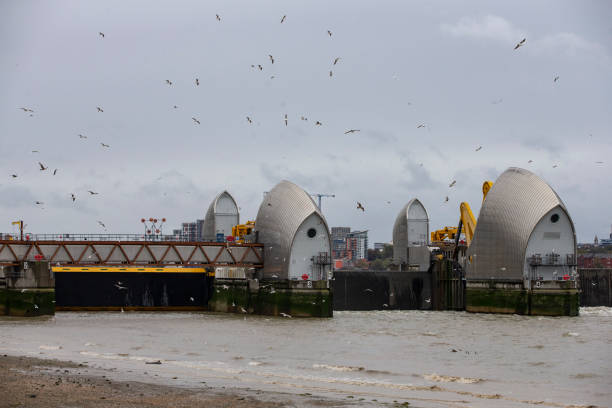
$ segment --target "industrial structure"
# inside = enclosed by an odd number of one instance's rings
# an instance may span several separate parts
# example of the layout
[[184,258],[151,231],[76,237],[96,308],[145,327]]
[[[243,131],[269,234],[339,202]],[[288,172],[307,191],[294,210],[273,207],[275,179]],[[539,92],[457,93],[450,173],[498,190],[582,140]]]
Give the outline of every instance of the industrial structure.
[[400,270],[425,271],[429,269],[430,261],[430,252],[428,248],[429,240],[429,220],[427,212],[424,206],[418,199],[414,198],[407,203],[399,212],[393,227],[393,246],[394,262],[398,265]]
[[209,303],[209,309],[222,312],[241,312],[277,315],[331,317],[333,313],[330,288],[331,270],[331,245],[330,234],[326,220],[308,193],[296,185],[288,181],[282,181],[265,194],[257,215],[254,227],[254,233],[258,241],[264,245],[264,260],[263,268],[249,268],[245,270],[226,269],[216,275],[212,299]]
[[[59,309],[209,310],[223,312],[328,317],[333,316],[332,285],[338,296],[335,300],[339,308],[361,310],[365,308],[405,308],[541,315],[578,315],[579,302],[575,231],[569,212],[555,191],[542,179],[525,169],[509,168],[494,182],[485,181],[482,187],[483,201],[477,220],[467,202],[460,203],[458,224],[431,232],[431,243],[428,212],[418,199],[412,199],[400,210],[393,227],[393,261],[386,271],[342,271],[332,282],[332,258],[355,259],[367,255],[367,231],[351,231],[349,227],[335,227],[330,234],[327,222],[313,198],[300,187],[288,181],[282,181],[264,195],[255,220],[240,224],[238,207],[233,197],[225,190],[213,199],[198,234],[197,224],[184,233],[167,235],[161,233],[124,235],[24,234],[0,237],[0,287],[0,313],[33,315]],[[590,280],[597,285],[606,280],[598,275]]]
[[0,292],[0,313],[27,315],[51,313],[55,310],[204,310],[262,314],[327,317],[333,315],[329,282],[331,278],[330,236],[326,221],[309,195],[296,185],[284,180],[265,196],[256,221],[240,225],[238,207],[233,197],[226,191],[218,194],[209,206],[202,228],[202,237],[194,237],[193,230],[171,235],[120,235],[28,234],[20,240],[10,236],[0,242],[1,284],[7,288]]
[[275,276],[281,279],[301,280],[305,274],[312,280],[329,280],[331,270],[331,243],[329,230],[326,220],[308,193],[296,185],[288,181],[282,181],[273,188],[265,197],[259,209],[255,223],[255,229],[259,239],[265,246],[265,255],[267,260],[262,271],[262,277],[267,278]]
[[225,241],[225,236],[231,236],[233,227],[239,224],[239,209],[233,197],[227,191],[223,191],[214,198],[209,207],[206,213],[202,229],[202,240],[207,241]]
[[576,238],[573,222],[564,204],[554,190],[543,180],[529,171],[519,168],[508,168],[495,182],[483,202],[474,232],[473,239],[464,259],[466,286],[466,310],[473,311],[532,314],[574,315],[578,313],[579,300],[577,287],[576,254]]

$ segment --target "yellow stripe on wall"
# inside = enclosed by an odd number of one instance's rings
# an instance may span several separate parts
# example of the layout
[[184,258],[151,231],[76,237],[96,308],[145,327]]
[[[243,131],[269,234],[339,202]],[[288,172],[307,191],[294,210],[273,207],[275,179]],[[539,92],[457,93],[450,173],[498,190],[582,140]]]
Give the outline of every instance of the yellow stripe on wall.
[[160,268],[158,267],[78,267],[53,267],[51,268],[54,273],[63,272],[105,272],[116,273],[120,272],[133,273],[199,273],[197,274],[206,273],[206,268],[187,268],[165,267]]

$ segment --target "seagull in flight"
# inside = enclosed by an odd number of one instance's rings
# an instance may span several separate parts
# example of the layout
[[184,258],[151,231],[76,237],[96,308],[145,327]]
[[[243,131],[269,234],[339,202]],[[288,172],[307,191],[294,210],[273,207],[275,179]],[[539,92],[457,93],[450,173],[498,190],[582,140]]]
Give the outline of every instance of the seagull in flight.
[[269,54],[269,58],[271,62],[271,64],[274,64],[274,58],[273,56]]
[[529,164],[533,162],[534,161],[530,159],[529,161],[528,159],[528,162]]
[[78,134],[79,138],[82,139],[87,139],[87,136],[80,134]]
[[99,32],[99,36],[102,36],[100,37],[105,38],[105,34],[103,32]]
[[38,162],[38,163],[40,167],[40,171],[43,171],[48,169],[48,167],[46,167],[40,162]]
[[556,164],[552,166],[552,168],[556,168],[559,166]]
[[200,82],[199,84],[199,79],[197,78],[195,78],[195,82],[196,86],[199,86]]
[[338,57],[334,59],[333,65],[336,65],[339,61],[339,60],[342,58]]
[[263,69],[263,68],[261,64],[258,64],[257,66],[261,72]]
[[34,112],[32,109],[24,107],[19,107],[21,108],[17,108],[23,110],[25,112],[35,113]]
[[456,184],[456,180],[454,180],[449,184],[449,188],[452,187]]
[[515,50],[524,45],[526,41],[526,38],[522,39],[519,43],[518,42],[514,48],[514,50]]
[[91,194],[89,195],[97,195],[100,193],[96,192],[92,191],[93,190],[89,190],[87,191]]
[[106,229],[106,228],[105,224],[101,221],[98,220],[97,223],[101,226]]
[[118,283],[115,283],[114,286],[119,290],[127,290],[128,288],[124,286],[122,286]]
[[332,77],[333,76],[333,72],[331,69],[329,72],[329,77]]
[[194,117],[192,117],[192,120],[199,125],[200,125],[200,121]]
[[445,198],[445,202],[444,200],[445,203],[449,201],[449,197],[447,195]]
[[482,146],[480,146],[474,150],[477,152],[480,151],[482,148]]
[[281,19],[280,23],[282,24],[285,20],[286,19],[286,15],[284,15]]
[[248,116],[246,118],[249,123],[252,123],[252,119]]
[[357,132],[361,132],[360,131],[359,129],[350,129],[346,131],[345,130],[344,134],[348,134]]
[[69,194],[71,195],[71,198],[74,203],[76,199],[76,197],[74,193],[73,193]]
[[359,209],[363,211],[361,212],[365,212],[365,208],[363,206],[360,202],[357,202],[357,207],[356,207],[359,211]]
[[172,81],[171,81],[167,79],[164,81],[169,85],[171,86],[173,84]]
[[557,82],[559,80],[559,76],[556,76],[553,81],[553,82]]
[[322,122],[318,121],[316,121],[315,125],[320,126],[322,125]]
[[108,148],[111,146],[107,144],[101,142],[101,146],[104,147]]
[[44,202],[40,201],[35,201],[35,204],[38,205],[44,205]]
[[331,37],[332,36],[332,32],[329,30],[327,30],[328,35]]
[[283,317],[290,318],[292,318],[292,316],[288,314],[281,312],[280,311],[280,315]]
[[419,128],[424,128],[427,126],[424,124],[420,124],[417,126],[417,130]]
[[288,116],[286,113],[284,116],[285,125],[288,126]]
[[19,176],[16,174],[11,174],[12,179],[13,178],[17,178]]
[[100,107],[98,105],[97,110],[99,112],[104,112],[104,110]]
[[55,176],[57,173],[58,169],[55,169],[53,172],[53,176]]
[[219,15],[220,14],[216,14],[216,19],[219,21],[221,21],[221,19]]

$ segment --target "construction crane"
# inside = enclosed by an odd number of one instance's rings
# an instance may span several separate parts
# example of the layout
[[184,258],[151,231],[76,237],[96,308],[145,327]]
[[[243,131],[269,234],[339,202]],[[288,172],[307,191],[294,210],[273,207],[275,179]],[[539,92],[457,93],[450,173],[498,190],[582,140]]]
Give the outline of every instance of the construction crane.
[[23,220],[20,220],[12,222],[12,225],[17,225],[19,226],[20,234],[20,240],[23,241],[23,231],[24,227]]
[[244,224],[239,224],[232,227],[232,234],[236,243],[245,243],[246,236],[252,233],[255,225],[255,221],[248,221]]
[[[460,236],[463,230],[465,236],[466,246],[469,247],[473,238],[477,222],[469,205],[466,201],[460,204],[460,217],[455,238],[455,247],[452,259],[457,260],[458,256],[458,248]],[[482,186],[483,198],[483,203],[494,182],[489,181],[485,181]]]
[[441,242],[447,239],[454,240],[457,233],[457,227],[446,226],[446,227],[431,232],[431,242],[433,243],[437,242]]
[[315,193],[310,193],[311,196],[319,198],[318,199],[318,207],[321,212],[322,212],[322,197],[328,197],[335,198],[335,195],[333,194]]

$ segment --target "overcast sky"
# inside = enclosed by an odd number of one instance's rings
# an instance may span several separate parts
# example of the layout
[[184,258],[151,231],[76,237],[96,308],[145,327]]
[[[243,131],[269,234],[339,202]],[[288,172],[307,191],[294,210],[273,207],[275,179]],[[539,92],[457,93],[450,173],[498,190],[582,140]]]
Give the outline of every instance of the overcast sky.
[[[166,231],[203,216],[215,194],[227,188],[241,206],[241,221],[255,218],[263,193],[285,178],[311,192],[336,194],[322,203],[329,225],[370,230],[370,242],[390,242],[394,220],[404,203],[417,196],[429,212],[431,229],[458,223],[460,201],[469,201],[475,214],[480,210],[482,181],[495,179],[510,165],[529,169],[550,183],[567,205],[581,242],[609,235],[612,214],[612,1],[443,2],[419,1],[306,1],[180,1],[0,1],[0,232],[12,232],[11,221],[23,218],[30,233],[104,232],[96,221],[101,220],[111,233],[140,233],[142,217],[167,217]],[[527,41],[516,51],[513,47],[524,37]],[[357,200],[366,208],[364,213],[356,209]],[[50,168],[40,172],[38,161]]]

